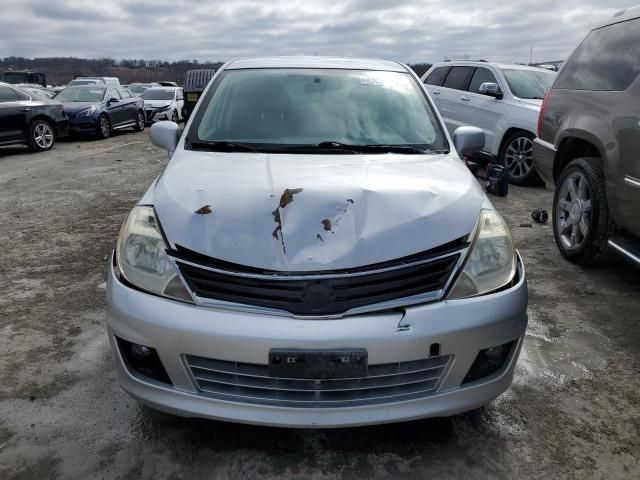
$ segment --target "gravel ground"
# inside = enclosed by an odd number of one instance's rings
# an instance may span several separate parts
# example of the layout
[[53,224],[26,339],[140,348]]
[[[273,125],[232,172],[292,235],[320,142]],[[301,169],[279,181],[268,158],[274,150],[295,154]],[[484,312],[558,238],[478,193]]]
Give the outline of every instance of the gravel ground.
[[122,134],[105,141],[63,140],[50,152],[32,155],[22,148],[0,148],[0,237],[3,248],[0,269],[0,479],[91,478],[236,478],[328,479],[333,478],[471,478],[570,478],[589,479],[640,478],[640,270],[621,261],[599,268],[583,268],[565,262],[556,250],[550,225],[527,226],[532,208],[551,208],[552,194],[544,190],[512,187],[509,197],[495,199],[495,204],[507,218],[526,265],[530,292],[530,325],[512,388],[485,408],[454,417],[383,426],[324,431],[265,428],[175,417],[140,407],[116,385],[104,324],[104,284],[107,260],[125,215],[166,164],[166,154],[149,144],[147,132]]

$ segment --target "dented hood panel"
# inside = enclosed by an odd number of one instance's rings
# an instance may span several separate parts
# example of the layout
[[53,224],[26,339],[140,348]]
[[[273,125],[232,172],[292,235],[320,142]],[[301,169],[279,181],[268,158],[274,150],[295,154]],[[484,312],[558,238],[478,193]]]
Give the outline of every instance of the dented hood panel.
[[264,269],[287,271],[305,271],[349,268],[391,260],[427,250],[468,234],[472,231],[485,198],[479,185],[461,161],[451,155],[282,155],[178,151],[157,183],[154,192],[154,205],[161,224],[170,242],[221,260]]

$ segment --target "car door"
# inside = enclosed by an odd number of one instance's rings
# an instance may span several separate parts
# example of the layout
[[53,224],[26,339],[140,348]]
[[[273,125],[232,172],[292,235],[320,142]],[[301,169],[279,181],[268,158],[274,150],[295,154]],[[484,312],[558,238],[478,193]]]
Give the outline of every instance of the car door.
[[440,105],[439,109],[443,117],[448,130],[452,135],[459,126],[468,125],[468,108],[470,100],[467,89],[474,71],[474,66],[452,66],[447,75],[440,90]]
[[440,112],[440,104],[441,88],[444,81],[451,67],[450,66],[436,67],[432,72],[428,74],[424,80],[427,90],[430,94],[436,105],[436,106]]
[[23,140],[27,138],[28,134],[28,117],[30,109],[29,102],[23,100],[14,89],[0,85],[0,144]]
[[128,123],[136,121],[138,108],[135,100],[129,92],[125,88],[121,87],[116,87],[117,90],[122,100],[123,108],[123,122]]
[[492,70],[487,67],[476,67],[473,73],[466,95],[469,99],[466,103],[467,107],[464,112],[463,117],[467,125],[475,126],[482,129],[485,133],[485,146],[484,150],[490,153],[498,154],[490,150],[495,143],[497,134],[497,128],[503,116],[504,105],[500,99],[479,93],[479,89],[482,83],[493,83],[497,84],[501,91],[504,91],[504,86],[500,84]]
[[117,127],[124,123],[126,118],[126,114],[124,109],[125,105],[120,96],[120,95],[114,87],[109,87],[107,90],[106,100],[107,98],[107,104],[106,108],[112,124],[112,127]]

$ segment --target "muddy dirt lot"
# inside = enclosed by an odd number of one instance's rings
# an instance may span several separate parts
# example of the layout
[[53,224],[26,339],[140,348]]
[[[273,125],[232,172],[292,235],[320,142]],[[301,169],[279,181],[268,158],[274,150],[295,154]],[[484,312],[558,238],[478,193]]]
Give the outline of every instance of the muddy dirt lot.
[[174,417],[140,407],[116,386],[104,325],[104,284],[107,261],[125,215],[167,163],[165,153],[150,145],[147,133],[119,135],[106,141],[62,141],[50,152],[34,155],[21,148],[0,148],[0,287],[0,479],[113,478],[195,479],[200,478],[298,478],[305,479],[360,478],[470,479],[483,478],[564,478],[589,479],[640,478],[640,270],[624,263],[586,269],[563,262],[555,246],[550,226],[519,227],[529,221],[532,208],[550,208],[552,195],[544,190],[512,187],[510,197],[494,201],[509,222],[526,265],[530,292],[530,325],[512,389],[485,408],[455,417],[376,427],[324,431],[273,429]]

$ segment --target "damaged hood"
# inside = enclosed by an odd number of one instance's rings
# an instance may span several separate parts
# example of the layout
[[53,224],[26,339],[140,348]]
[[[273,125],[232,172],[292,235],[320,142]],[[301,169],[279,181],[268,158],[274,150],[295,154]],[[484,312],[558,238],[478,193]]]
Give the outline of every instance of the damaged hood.
[[285,271],[306,271],[350,268],[396,259],[431,249],[472,232],[485,198],[481,188],[463,163],[452,155],[280,155],[241,153],[198,152],[181,150],[177,152],[157,182],[153,195],[154,206],[168,240],[174,244],[217,259],[263,269]]

